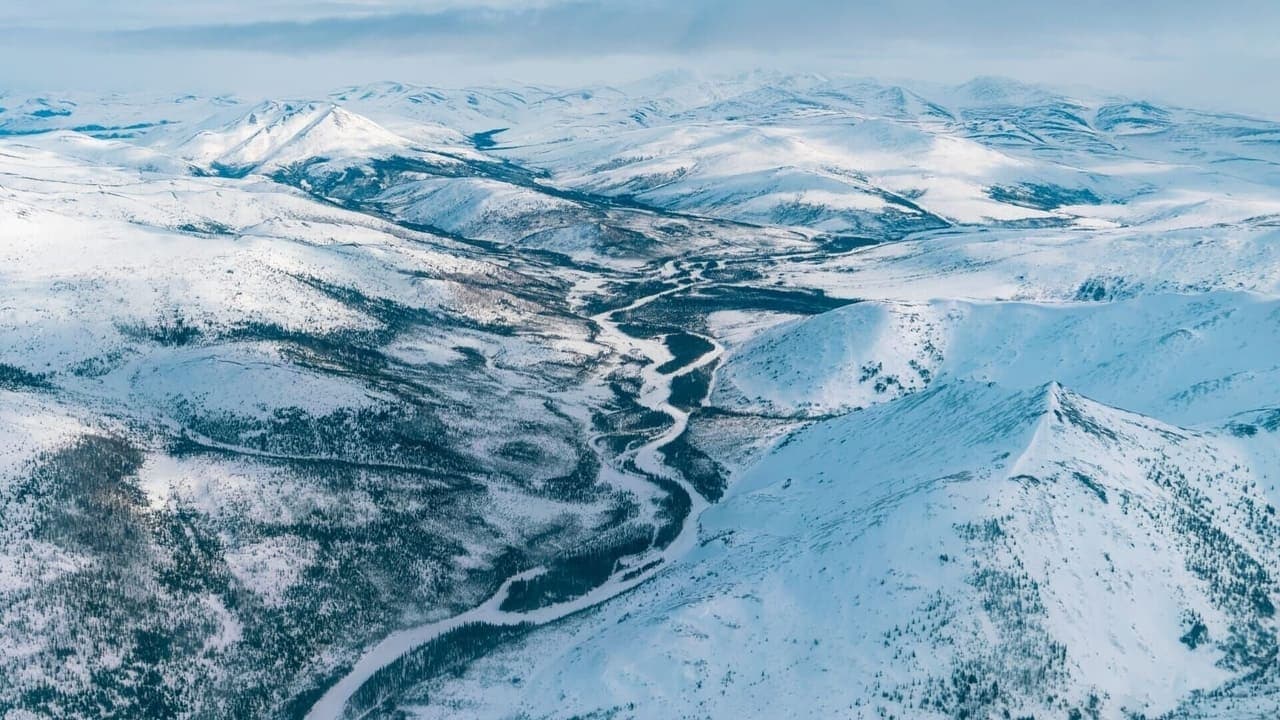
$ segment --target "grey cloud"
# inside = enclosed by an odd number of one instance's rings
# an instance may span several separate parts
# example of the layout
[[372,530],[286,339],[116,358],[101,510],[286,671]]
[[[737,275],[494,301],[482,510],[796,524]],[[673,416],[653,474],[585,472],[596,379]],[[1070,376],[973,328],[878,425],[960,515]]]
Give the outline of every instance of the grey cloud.
[[97,39],[112,46],[229,49],[284,53],[323,52],[347,48],[390,53],[434,51],[494,56],[741,50],[855,49],[859,46],[884,48],[905,43],[935,43],[1000,52],[1010,47],[1050,49],[1104,44],[1118,40],[1147,44],[1164,39],[1190,43],[1189,52],[1225,31],[1237,37],[1255,37],[1259,43],[1280,24],[1280,3],[1245,0],[1221,6],[1201,2],[1141,0],[1126,2],[1079,0],[1068,4],[1008,0],[895,2],[888,0],[792,0],[777,3],[759,0],[648,1],[569,0],[544,4],[444,8],[429,12],[404,12],[363,16],[338,16],[302,21],[253,21],[222,24],[172,25],[100,34]]
[[456,0],[331,0],[320,5],[296,0],[207,0],[181,5],[152,0],[89,3],[85,0],[47,0],[48,9],[0,16],[0,83],[164,87],[190,85],[240,91],[247,83],[273,84],[293,93],[326,82],[358,82],[389,78],[445,84],[507,78],[556,84],[639,76],[672,66],[724,71],[760,67],[956,82],[978,74],[1000,74],[1034,82],[1093,85],[1129,94],[1250,111],[1280,112],[1280,99],[1265,91],[1280,70],[1280,51],[1272,38],[1280,24],[1280,3],[1264,0],[1206,3],[1199,0],[1076,0],[1070,3],[1021,0],[611,0],[485,0],[479,5]]

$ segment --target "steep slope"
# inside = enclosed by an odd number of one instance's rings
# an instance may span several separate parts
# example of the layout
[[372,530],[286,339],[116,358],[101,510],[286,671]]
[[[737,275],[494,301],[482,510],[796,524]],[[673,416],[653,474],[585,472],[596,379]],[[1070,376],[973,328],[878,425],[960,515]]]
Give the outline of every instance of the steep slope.
[[263,172],[317,159],[326,160],[337,165],[362,159],[408,152],[411,146],[409,141],[365,118],[329,103],[288,103],[266,102],[225,124],[201,130],[173,146],[172,151],[201,165],[232,173],[243,173],[251,170]]
[[1263,482],[1276,468],[1244,465],[1232,437],[1190,432],[1094,403],[1055,384],[1021,392],[983,383],[955,382],[800,430],[744,475],[729,498],[703,515],[703,541],[683,570],[537,645],[554,656],[529,668],[518,651],[481,664],[472,677],[519,676],[498,698],[467,684],[446,686],[420,717],[442,717],[451,712],[504,717],[517,706],[533,717],[567,717],[601,713],[635,717],[754,715],[763,706],[811,716],[891,717],[1154,716],[1172,709],[1187,695],[1267,666],[1276,650],[1274,489]]

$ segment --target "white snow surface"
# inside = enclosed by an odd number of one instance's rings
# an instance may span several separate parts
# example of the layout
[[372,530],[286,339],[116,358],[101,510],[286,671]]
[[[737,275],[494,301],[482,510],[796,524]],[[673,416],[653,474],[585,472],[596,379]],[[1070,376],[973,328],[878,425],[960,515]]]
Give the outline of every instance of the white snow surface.
[[[714,368],[710,405],[776,441],[732,470],[724,499],[710,504],[691,489],[693,513],[654,569],[528,614],[497,609],[513,577],[485,605],[393,634],[364,643],[365,655],[316,660],[329,673],[351,665],[313,712],[333,716],[376,670],[466,619],[541,626],[448,677],[431,679],[401,708],[419,717],[1073,717],[1276,717],[1280,704],[1265,659],[1278,633],[1280,468],[1280,123],[1104,96],[1075,97],[992,77],[955,87],[899,86],[858,79],[762,73],[715,81],[673,73],[621,88],[434,88],[392,82],[342,89],[321,100],[255,103],[234,98],[5,98],[0,116],[0,502],[0,600],[74,571],[82,559],[31,535],[18,481],[37,456],[124,415],[170,425],[193,408],[263,421],[295,409],[317,416],[395,402],[385,388],[285,362],[268,342],[170,343],[172,337],[227,337],[245,327],[322,335],[378,331],[385,321],[335,297],[334,288],[357,289],[376,307],[446,316],[457,323],[395,341],[387,357],[440,368],[475,353],[503,384],[523,388],[537,372],[597,360],[607,349],[639,361],[640,403],[675,422],[630,452],[638,470],[669,476],[659,447],[705,419],[668,399],[674,379],[655,370],[671,353],[657,341],[629,338],[609,311],[594,315],[589,339],[504,290],[511,268],[484,255],[485,243],[560,253],[583,266],[538,264],[574,303],[607,286],[587,264],[636,279],[821,291],[852,303],[822,312],[735,307],[711,311],[703,328],[715,349],[687,370]],[[374,511],[361,491],[329,496],[256,465],[152,454],[136,477],[152,508],[182,505],[216,518],[291,519],[322,505],[355,524]],[[315,545],[295,538],[237,537],[225,554],[230,573],[266,605],[278,606],[314,559]],[[560,514],[558,503],[493,492],[493,517],[535,528]],[[541,396],[533,392],[478,418],[445,419],[512,433]],[[359,200],[309,195],[312,181],[351,173],[369,192]],[[228,608],[213,604],[215,651],[236,645],[241,630]],[[548,467],[530,485],[558,476],[569,447],[547,443]],[[540,338],[485,336],[466,327],[540,328]],[[644,497],[649,485],[614,469],[608,479]],[[624,312],[682,291],[658,286]],[[18,657],[32,649],[0,637],[0,655]],[[474,450],[495,455],[506,438],[476,440]],[[472,390],[445,384],[432,390],[448,401]],[[490,559],[467,550],[458,568]]]

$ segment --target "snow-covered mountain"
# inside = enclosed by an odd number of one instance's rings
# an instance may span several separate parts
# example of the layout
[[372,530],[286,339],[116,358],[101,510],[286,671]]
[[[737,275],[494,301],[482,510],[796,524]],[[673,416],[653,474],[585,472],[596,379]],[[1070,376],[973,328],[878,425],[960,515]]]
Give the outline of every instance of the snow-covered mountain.
[[993,77],[950,88],[764,72],[711,80],[677,72],[620,87],[440,88],[381,82],[302,100],[82,95],[0,96],[0,670],[0,717],[866,717],[1271,718],[1280,712],[1276,671],[1280,404],[1280,123],[1101,94],[1081,98]]
[[265,169],[282,167],[316,158],[343,158],[395,154],[409,147],[408,141],[364,118],[331,104],[319,103],[294,104],[265,102],[225,125],[201,130],[176,146],[174,153],[204,165],[217,165],[231,169]]

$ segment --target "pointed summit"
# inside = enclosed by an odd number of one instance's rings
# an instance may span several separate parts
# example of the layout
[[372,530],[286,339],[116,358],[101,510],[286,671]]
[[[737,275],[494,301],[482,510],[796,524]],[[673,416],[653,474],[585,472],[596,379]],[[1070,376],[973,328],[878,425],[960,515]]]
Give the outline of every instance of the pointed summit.
[[178,150],[182,156],[200,164],[250,170],[273,168],[321,158],[330,160],[368,157],[375,154],[401,151],[411,146],[409,141],[364,117],[328,102],[285,103],[270,101],[256,106],[247,113],[227,123],[202,130],[179,145]]

